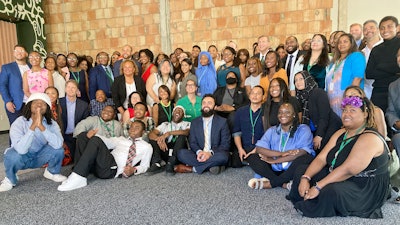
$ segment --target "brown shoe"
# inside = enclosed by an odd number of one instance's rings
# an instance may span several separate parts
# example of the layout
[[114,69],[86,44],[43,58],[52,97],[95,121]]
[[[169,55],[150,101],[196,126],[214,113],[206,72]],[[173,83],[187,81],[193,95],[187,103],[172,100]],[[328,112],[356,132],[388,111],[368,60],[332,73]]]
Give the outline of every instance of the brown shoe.
[[180,164],[174,167],[174,171],[178,173],[190,173],[194,172],[192,170],[192,166],[188,166],[183,164]]

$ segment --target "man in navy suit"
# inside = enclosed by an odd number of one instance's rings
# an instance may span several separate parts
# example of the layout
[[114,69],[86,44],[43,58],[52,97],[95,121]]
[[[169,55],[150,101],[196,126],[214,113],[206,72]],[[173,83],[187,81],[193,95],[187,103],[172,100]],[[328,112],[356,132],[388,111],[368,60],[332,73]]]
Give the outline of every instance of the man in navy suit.
[[113,72],[108,64],[109,62],[109,55],[105,52],[100,52],[98,55],[99,65],[96,66],[90,70],[89,75],[89,94],[90,100],[95,99],[96,97],[96,91],[99,90],[103,90],[108,98],[111,98],[111,86],[114,80]]
[[30,68],[26,61],[28,54],[24,46],[20,45],[16,45],[14,48],[14,54],[15,62],[3,65],[1,70],[0,77],[0,93],[4,101],[5,105],[6,112],[9,120],[10,125],[22,114],[22,110],[24,103],[24,96],[22,84],[22,76],[24,72],[30,69]]
[[75,127],[81,120],[86,119],[89,115],[88,105],[84,100],[78,99],[76,95],[78,90],[78,83],[74,80],[68,80],[66,83],[66,97],[60,99],[60,105],[62,109],[62,115],[63,127],[62,132],[66,145],[70,148],[71,156],[74,157],[76,141],[73,137],[73,133],[75,129]]
[[175,172],[195,172],[200,174],[207,170],[208,170],[213,174],[218,174],[224,170],[229,158],[230,139],[231,139],[228,125],[226,119],[215,114],[214,115],[215,101],[213,95],[207,93],[202,100],[202,116],[195,119],[191,122],[189,138],[190,149],[180,149],[177,154],[179,162],[185,163],[175,167]]

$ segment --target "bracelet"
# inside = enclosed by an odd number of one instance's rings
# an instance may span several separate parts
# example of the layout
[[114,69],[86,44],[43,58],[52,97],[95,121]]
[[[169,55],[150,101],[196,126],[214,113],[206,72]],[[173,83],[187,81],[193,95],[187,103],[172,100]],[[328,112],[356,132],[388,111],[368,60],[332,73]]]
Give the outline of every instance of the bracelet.
[[310,177],[306,175],[302,175],[301,178],[304,179],[302,178],[309,180],[307,181],[311,181],[311,178]]
[[321,190],[321,186],[320,188],[317,182],[316,183],[314,187],[320,192]]

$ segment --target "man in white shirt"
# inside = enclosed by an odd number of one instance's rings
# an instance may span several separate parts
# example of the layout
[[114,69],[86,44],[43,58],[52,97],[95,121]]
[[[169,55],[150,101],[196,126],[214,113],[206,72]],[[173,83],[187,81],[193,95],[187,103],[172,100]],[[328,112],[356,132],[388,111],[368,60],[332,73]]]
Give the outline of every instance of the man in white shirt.
[[[366,61],[366,63],[368,63],[369,57],[371,52],[374,47],[382,43],[384,41],[383,40],[380,36],[379,32],[378,23],[374,20],[367,20],[363,25],[363,30],[364,38],[366,42],[365,48],[361,49],[364,54]],[[374,80],[372,79],[366,79],[365,77],[364,84],[364,91],[368,99],[370,99],[372,94]]]
[[185,113],[185,109],[179,105],[174,108],[172,116],[172,122],[165,122],[161,124],[156,128],[152,130],[149,134],[150,143],[153,148],[152,165],[149,170],[147,174],[152,175],[163,171],[162,166],[162,161],[167,162],[166,171],[168,175],[175,175],[174,168],[177,161],[176,156],[176,152],[179,150],[187,147],[187,138],[189,134],[190,128],[190,122],[184,121],[183,120]]
[[[146,172],[149,167],[152,154],[152,146],[146,142],[141,138],[145,130],[145,124],[141,121],[137,121],[132,122],[129,131],[130,138],[126,138],[122,136],[108,138],[98,135],[95,136],[97,130],[91,130],[87,133],[87,137],[90,139],[85,150],[82,153],[80,160],[76,163],[70,176],[58,188],[59,191],[69,191],[84,187],[87,185],[87,177],[90,172],[94,170],[94,175],[102,179],[108,179],[122,176],[126,178],[133,175],[137,175]],[[110,152],[108,149],[114,149]]]

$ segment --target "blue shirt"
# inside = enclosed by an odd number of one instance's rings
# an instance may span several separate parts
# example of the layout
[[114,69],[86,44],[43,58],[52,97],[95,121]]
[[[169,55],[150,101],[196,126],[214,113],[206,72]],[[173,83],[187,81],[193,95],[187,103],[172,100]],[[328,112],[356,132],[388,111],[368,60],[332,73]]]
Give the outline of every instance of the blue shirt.
[[[313,149],[313,136],[308,126],[304,124],[300,124],[295,133],[293,137],[289,137],[289,132],[285,132],[281,131],[281,126],[279,125],[271,127],[268,129],[259,141],[257,141],[256,146],[268,149],[273,151],[284,152],[289,150],[300,149],[304,150],[313,156],[315,156],[315,152]],[[291,166],[291,162],[283,165],[283,163],[271,164],[273,171],[282,171],[286,170]]]
[[45,128],[43,132],[37,127],[33,132],[30,128],[32,124],[32,119],[27,120],[24,116],[20,116],[13,122],[10,128],[10,132],[11,146],[20,154],[25,154],[29,151],[30,152],[39,152],[45,145],[49,145],[55,149],[60,149],[63,144],[63,138],[61,133],[60,128],[57,123],[53,119],[51,125],[47,124],[46,119],[45,121],[44,117],[42,123]]
[[113,100],[110,98],[106,98],[108,99],[104,102],[99,102],[95,100],[97,99],[92,99],[90,102],[90,115],[93,116],[101,116],[101,111],[107,106],[114,106]]
[[252,125],[250,117],[250,105],[246,105],[238,109],[235,114],[235,120],[234,127],[232,131],[232,136],[241,136],[242,147],[245,149],[254,148],[256,147],[255,143],[260,140],[264,133],[263,125],[262,120],[262,106],[255,112],[251,111],[254,125],[254,143],[252,143],[253,139],[252,130]]
[[72,103],[66,96],[67,117],[67,127],[65,133],[66,134],[72,134],[74,130],[75,126],[75,117],[76,103],[76,99]]

